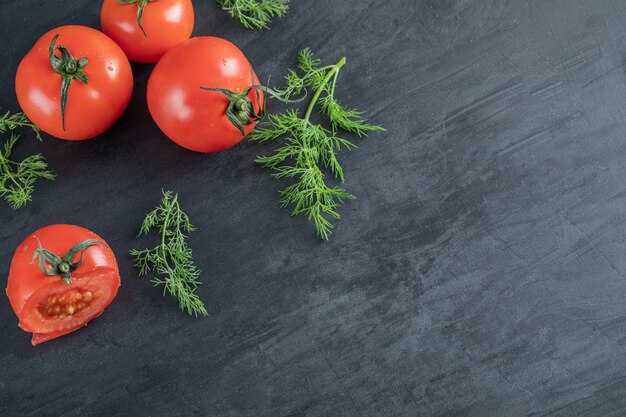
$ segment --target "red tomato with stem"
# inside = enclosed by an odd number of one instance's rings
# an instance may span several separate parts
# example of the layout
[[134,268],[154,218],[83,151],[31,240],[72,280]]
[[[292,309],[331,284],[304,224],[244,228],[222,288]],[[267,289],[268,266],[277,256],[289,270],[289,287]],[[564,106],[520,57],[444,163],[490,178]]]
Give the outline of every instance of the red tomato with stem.
[[245,55],[233,44],[223,39],[215,37],[197,37],[184,42],[168,51],[155,67],[149,79],[147,91],[147,99],[150,112],[157,125],[168,137],[178,144],[190,150],[201,152],[214,152],[227,149],[235,145],[254,129],[254,122],[262,115],[264,94],[258,85],[259,81]]
[[18,247],[12,259],[6,291],[11,305],[19,320],[19,327],[32,334],[32,344],[36,345],[74,331],[84,326],[92,319],[100,315],[116,296],[120,281],[118,266],[112,250],[100,236],[84,228],[72,225],[58,224],[45,227],[29,235]]
[[109,129],[125,110],[129,102],[133,87],[133,78],[130,64],[123,51],[112,40],[102,33],[94,29],[82,26],[62,26],[43,35],[21,61],[17,71],[15,83],[16,93],[20,106],[28,118],[43,131],[58,138],[70,140],[79,140],[88,139],[98,135]]
[[191,0],[104,0],[101,12],[101,25],[103,32],[113,39],[123,50],[131,61],[146,63],[153,63],[158,61],[169,49],[186,40],[191,36],[194,26],[194,10]]

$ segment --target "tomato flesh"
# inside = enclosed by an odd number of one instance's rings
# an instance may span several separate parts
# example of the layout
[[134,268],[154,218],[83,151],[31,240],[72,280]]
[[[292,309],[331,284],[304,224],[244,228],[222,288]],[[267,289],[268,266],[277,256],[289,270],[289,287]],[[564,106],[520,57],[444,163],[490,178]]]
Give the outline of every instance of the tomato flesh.
[[93,293],[87,289],[75,288],[70,290],[48,296],[47,300],[40,304],[38,308],[39,312],[47,319],[62,319],[68,316],[72,316],[74,313],[78,313],[83,310],[93,301]]
[[[102,268],[74,277],[72,284],[59,281],[41,288],[31,295],[19,315],[20,321],[19,326],[24,330],[41,336],[46,335],[47,340],[66,334],[86,325],[90,320],[100,315],[104,309],[108,306],[116,295],[119,283],[119,276],[115,270]],[[33,345],[37,345],[35,336],[33,336]]]

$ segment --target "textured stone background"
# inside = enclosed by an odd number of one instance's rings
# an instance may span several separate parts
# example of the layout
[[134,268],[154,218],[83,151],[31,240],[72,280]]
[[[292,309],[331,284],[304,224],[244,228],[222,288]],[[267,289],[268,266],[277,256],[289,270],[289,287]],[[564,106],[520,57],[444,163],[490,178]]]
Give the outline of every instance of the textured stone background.
[[[81,331],[34,348],[16,320],[6,298],[0,296],[0,415],[5,416],[503,416],[622,416],[626,414],[626,163],[626,10],[622,0],[480,1],[452,0],[294,0],[291,13],[268,32],[247,32],[215,7],[213,0],[196,1],[196,35],[218,35],[235,42],[247,55],[262,78],[278,80],[294,62],[297,51],[308,45],[329,63],[346,55],[349,61],[339,83],[338,98],[365,111],[389,131],[359,142],[359,149],[341,156],[347,173],[346,187],[359,198],[347,204],[330,243],[320,243],[306,219],[293,219],[276,204],[279,183],[252,162],[269,147],[244,142],[230,151],[212,155],[193,154],[167,140],[152,122],[145,104],[145,86],[152,66],[133,65],[137,85],[128,111],[108,133],[92,141],[71,143],[48,138],[43,145],[25,138],[17,153],[42,152],[60,178],[53,184],[40,183],[32,205],[15,213],[0,203],[0,274],[6,276],[13,250],[27,234],[48,223],[67,222],[86,226],[105,237],[118,254],[123,280],[119,295],[103,316]],[[205,271],[201,293],[211,317],[193,320],[178,312],[174,302],[137,275],[126,252],[146,242],[134,240],[143,215],[157,204],[161,188],[179,191],[181,201],[200,231],[190,237],[199,266]],[[55,26],[71,23],[99,27],[99,2],[88,0],[3,0],[0,12],[0,37],[3,41],[0,109],[16,111],[12,77],[20,60],[39,36]]]

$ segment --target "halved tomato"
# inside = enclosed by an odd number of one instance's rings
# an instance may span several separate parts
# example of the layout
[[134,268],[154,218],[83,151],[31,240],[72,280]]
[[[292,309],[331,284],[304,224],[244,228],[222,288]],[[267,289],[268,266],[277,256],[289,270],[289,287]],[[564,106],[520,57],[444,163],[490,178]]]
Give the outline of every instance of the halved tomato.
[[96,234],[84,228],[72,225],[58,224],[45,227],[31,234],[18,247],[12,259],[6,292],[19,321],[19,325],[23,330],[33,333],[31,344],[35,345],[74,331],[84,326],[92,319],[100,315],[116,296],[120,281],[118,265],[112,250],[105,241]]

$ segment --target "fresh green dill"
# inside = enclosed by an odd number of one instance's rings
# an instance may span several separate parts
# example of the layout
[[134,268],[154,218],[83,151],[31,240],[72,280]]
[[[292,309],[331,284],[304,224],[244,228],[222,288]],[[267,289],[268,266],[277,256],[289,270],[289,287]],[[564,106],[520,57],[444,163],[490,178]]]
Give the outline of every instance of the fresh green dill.
[[13,114],[8,112],[0,116],[0,134],[5,134],[8,130],[11,131],[16,129],[19,127],[27,127],[31,128],[34,132],[37,138],[41,143],[42,139],[40,129],[33,124],[25,115],[26,114],[20,112]]
[[[344,173],[336,155],[343,149],[352,149],[356,147],[353,143],[338,136],[341,130],[363,137],[374,131],[384,130],[381,126],[369,124],[362,116],[362,112],[342,106],[335,98],[335,88],[339,72],[346,62],[344,57],[336,65],[322,66],[320,61],[313,56],[309,48],[300,51],[298,68],[300,73],[290,70],[286,78],[287,85],[279,91],[286,100],[301,93],[310,87],[314,93],[304,115],[297,110],[288,110],[282,114],[272,115],[258,128],[251,133],[249,138],[254,141],[264,142],[283,138],[282,144],[270,155],[257,158],[258,163],[275,171],[273,177],[290,179],[294,182],[279,193],[282,207],[293,206],[292,215],[305,214],[309,220],[314,222],[318,235],[323,239],[328,240],[333,227],[331,220],[340,218],[338,208],[347,200],[355,198],[341,187],[329,185],[325,171],[329,171],[339,181],[344,182]],[[311,121],[312,112],[317,105],[321,114],[327,116],[330,122],[330,129],[324,127]]]
[[244,27],[248,29],[269,29],[268,23],[275,17],[282,17],[288,12],[290,0],[217,0],[217,3],[220,8],[228,12],[231,17],[239,20]]
[[[17,209],[22,207],[32,200],[35,184],[39,178],[54,180],[56,176],[48,168],[47,164],[41,154],[32,155],[18,162],[11,159],[14,148],[20,136],[11,131],[10,137],[4,142],[4,147],[0,152],[0,195],[12,209]],[[22,127],[29,127],[34,131],[37,138],[41,141],[40,130],[22,113],[11,114],[8,112],[0,117],[0,134]]]
[[155,286],[163,285],[163,295],[168,294],[177,297],[180,310],[196,317],[200,314],[204,316],[208,315],[203,302],[195,292],[200,284],[199,279],[201,272],[195,265],[193,261],[192,252],[187,243],[187,234],[196,230],[180,207],[178,199],[178,194],[174,194],[170,191],[164,192],[161,204],[146,216],[141,227],[139,235],[146,235],[152,230],[158,231],[161,239],[159,245],[151,249],[137,250],[131,250],[130,254],[135,257],[135,266],[139,268],[139,276],[145,276],[152,272],[162,277],[160,278],[152,278],[152,282]]

